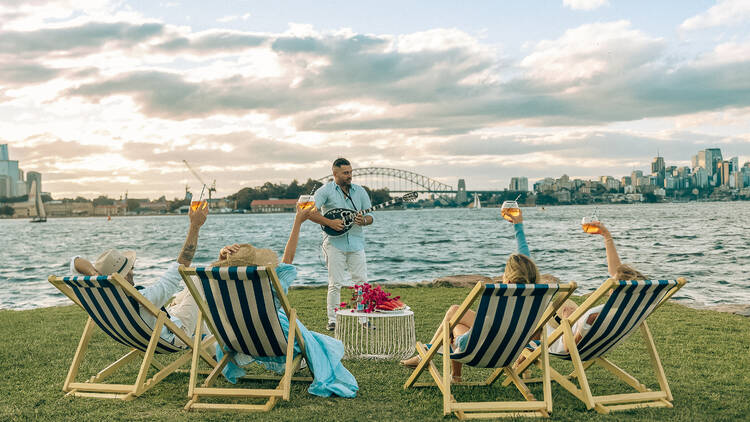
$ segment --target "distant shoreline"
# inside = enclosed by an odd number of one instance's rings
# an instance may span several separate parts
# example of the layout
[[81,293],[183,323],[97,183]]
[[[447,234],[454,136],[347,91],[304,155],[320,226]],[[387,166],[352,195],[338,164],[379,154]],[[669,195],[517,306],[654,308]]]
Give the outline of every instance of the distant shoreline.
[[[545,208],[575,206],[603,206],[607,205],[622,206],[635,205],[640,206],[670,204],[710,203],[745,202],[750,202],[750,200],[691,200],[687,201],[668,201],[651,203],[647,202],[613,203],[562,204],[544,205],[533,205],[519,204],[523,208]],[[415,207],[413,208],[390,208],[377,211],[398,211],[428,209],[432,210],[437,209],[460,209],[473,210],[473,208],[467,207]],[[157,214],[148,214],[116,215],[110,216],[114,219],[124,217],[162,217],[188,215],[185,213],[173,213]],[[248,212],[239,213],[219,213],[213,215],[261,215],[284,214],[293,214],[293,211],[267,212]],[[107,216],[48,216],[47,219],[90,218],[107,218]],[[29,220],[34,217],[25,216],[21,217],[16,217],[0,216],[0,220]],[[485,205],[480,209],[500,208],[501,204]]]

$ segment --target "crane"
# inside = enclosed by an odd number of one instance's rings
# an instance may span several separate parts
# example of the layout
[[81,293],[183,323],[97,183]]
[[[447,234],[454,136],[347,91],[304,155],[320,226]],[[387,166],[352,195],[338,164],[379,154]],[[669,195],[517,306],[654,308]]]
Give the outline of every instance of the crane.
[[185,159],[183,162],[193,175],[197,178],[204,188],[208,188],[209,208],[211,205],[212,193],[216,191],[216,180],[214,179],[209,187],[201,177],[189,164]]

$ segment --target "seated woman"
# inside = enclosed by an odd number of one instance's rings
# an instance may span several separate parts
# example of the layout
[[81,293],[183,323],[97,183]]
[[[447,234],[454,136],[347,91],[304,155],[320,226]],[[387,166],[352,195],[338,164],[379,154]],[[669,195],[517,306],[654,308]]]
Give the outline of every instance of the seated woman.
[[[522,215],[520,214],[516,217],[511,216],[514,227],[518,252],[508,258],[503,276],[503,283],[517,283],[532,284],[543,281],[534,261],[529,257],[530,253],[525,238]],[[452,330],[453,350],[460,352],[466,347],[469,337],[469,332],[473,325],[476,314],[474,310],[468,310]],[[452,361],[453,382],[461,382],[462,362]],[[459,305],[451,305],[444,316],[443,323],[447,323],[458,310]],[[422,358],[418,355],[400,362],[408,367],[416,367]],[[430,343],[434,343],[442,333],[439,327]]]
[[[613,238],[607,228],[600,222],[593,222],[592,225],[599,228],[598,234],[602,235],[605,245],[608,268],[608,272],[611,277],[617,280],[646,280],[647,277],[630,266],[622,263],[616,250]],[[584,336],[589,332],[602,309],[604,304],[593,307],[589,310],[576,321],[572,328],[575,343],[579,343]],[[577,309],[578,305],[571,301],[567,301],[558,312],[559,316],[563,318],[567,318]],[[550,346],[550,352],[558,354],[568,354],[568,349],[561,337]],[[550,335],[555,328],[547,324],[547,334]]]
[[[307,390],[311,394],[323,397],[328,397],[334,394],[341,397],[354,398],[358,390],[357,381],[349,371],[342,365],[341,360],[344,354],[344,346],[340,341],[326,335],[310,331],[297,319],[297,325],[306,345],[306,361],[313,375],[313,381]],[[278,257],[272,250],[256,248],[249,244],[239,245],[235,244],[222,248],[218,261],[211,265],[215,266],[269,266],[276,267],[276,272],[285,294],[296,278],[297,270],[292,264],[298,243],[300,228],[303,222],[318,210],[314,209],[302,209],[298,206],[291,232],[285,248],[282,263],[278,265]],[[237,352],[223,372],[226,378],[233,383],[246,373],[238,366],[243,366],[257,361],[267,369],[280,373],[284,373],[286,357],[254,357]],[[278,315],[284,334],[288,336],[289,320],[276,296],[275,299]],[[222,359],[223,352],[217,346],[217,359]],[[300,353],[299,345],[295,344],[295,353]]]

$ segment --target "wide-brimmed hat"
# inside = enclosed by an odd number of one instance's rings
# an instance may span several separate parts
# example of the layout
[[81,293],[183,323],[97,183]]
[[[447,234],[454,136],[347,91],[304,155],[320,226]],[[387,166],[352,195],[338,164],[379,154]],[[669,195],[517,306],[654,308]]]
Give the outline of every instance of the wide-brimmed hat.
[[125,276],[134,266],[136,255],[135,251],[123,251],[121,252],[115,249],[110,249],[101,254],[96,260],[94,267],[100,275],[109,275],[116,273]]
[[278,255],[273,251],[269,249],[257,248],[250,244],[241,244],[238,251],[230,255],[225,259],[217,261],[212,264],[214,266],[220,266],[224,267],[229,266],[257,266],[274,267],[278,265]]

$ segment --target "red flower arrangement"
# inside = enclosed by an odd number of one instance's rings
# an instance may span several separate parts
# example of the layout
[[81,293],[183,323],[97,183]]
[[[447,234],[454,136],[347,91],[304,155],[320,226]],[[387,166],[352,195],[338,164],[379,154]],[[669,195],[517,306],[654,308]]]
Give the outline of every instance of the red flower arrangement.
[[363,305],[359,308],[362,312],[369,313],[379,310],[397,310],[405,308],[407,306],[400,300],[400,296],[391,297],[391,293],[386,292],[378,285],[374,286],[368,283],[362,283],[364,284],[347,287],[353,291],[349,304],[346,302],[341,302],[336,310],[345,309],[351,304],[352,312],[356,311],[359,305]]

